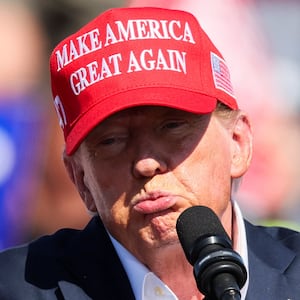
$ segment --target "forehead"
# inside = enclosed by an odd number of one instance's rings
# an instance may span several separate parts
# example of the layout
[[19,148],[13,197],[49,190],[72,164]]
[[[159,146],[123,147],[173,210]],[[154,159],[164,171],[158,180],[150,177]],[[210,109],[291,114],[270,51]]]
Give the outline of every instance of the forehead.
[[129,118],[132,119],[139,119],[145,122],[148,120],[156,120],[160,118],[171,117],[184,117],[188,118],[199,117],[204,114],[197,114],[190,112],[169,107],[159,106],[139,106],[125,109],[121,111],[115,113],[111,115],[98,124],[97,127],[104,127],[109,124],[119,121],[125,120]]
[[121,127],[127,125],[136,123],[139,127],[143,124],[154,124],[157,122],[163,121],[166,119],[176,119],[183,118],[187,120],[196,119],[200,120],[204,117],[212,114],[197,114],[173,108],[161,106],[139,106],[125,109],[121,111],[115,113],[111,115],[102,121],[88,134],[87,139],[97,133],[100,133],[108,128]]

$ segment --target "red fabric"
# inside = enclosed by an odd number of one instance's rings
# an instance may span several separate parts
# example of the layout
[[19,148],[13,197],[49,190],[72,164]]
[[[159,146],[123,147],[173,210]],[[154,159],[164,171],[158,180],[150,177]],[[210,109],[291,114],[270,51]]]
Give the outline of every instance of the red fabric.
[[159,8],[124,8],[109,10],[93,20],[79,31],[61,42],[54,50],[50,58],[52,89],[55,104],[65,136],[67,153],[71,154],[88,133],[102,120],[113,113],[132,106],[145,105],[159,105],[172,107],[198,113],[205,113],[210,112],[216,107],[216,98],[225,103],[233,109],[237,109],[237,104],[233,95],[228,69],[222,56],[202,29],[194,16],[189,13],[176,10],[171,11]]

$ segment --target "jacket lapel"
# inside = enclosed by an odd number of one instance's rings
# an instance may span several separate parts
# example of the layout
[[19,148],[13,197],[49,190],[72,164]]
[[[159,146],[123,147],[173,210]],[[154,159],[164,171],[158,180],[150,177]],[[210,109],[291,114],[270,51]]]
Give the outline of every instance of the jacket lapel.
[[65,281],[60,281],[58,284],[59,288],[61,289],[61,293],[62,293],[65,300],[92,300],[80,287],[72,283]]
[[[78,300],[95,299],[103,299],[107,300],[112,299],[132,300],[135,299],[127,276],[103,225],[99,217],[95,217],[90,222],[86,228],[80,232],[70,245],[63,257],[62,262],[74,279],[74,284],[64,282],[60,282],[61,291],[66,299]],[[72,295],[78,291],[77,298]]]
[[[269,234],[255,226],[252,225],[246,221],[246,227],[248,246],[249,274],[249,286],[246,300],[269,299],[289,299],[294,300],[296,294],[300,295],[300,291],[299,284],[295,284],[297,279],[290,274],[288,270],[292,262],[299,266],[299,258],[296,258],[296,254],[279,242],[277,237]],[[293,286],[297,290],[291,290]]]

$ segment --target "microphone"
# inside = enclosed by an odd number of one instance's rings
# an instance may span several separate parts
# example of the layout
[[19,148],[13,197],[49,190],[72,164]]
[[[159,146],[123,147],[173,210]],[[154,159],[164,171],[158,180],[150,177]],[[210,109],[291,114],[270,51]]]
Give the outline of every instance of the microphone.
[[233,250],[231,241],[216,214],[210,208],[203,206],[195,206],[187,209],[180,215],[177,221],[176,228],[178,236],[186,257],[189,262],[193,267],[194,276],[199,290],[206,298],[206,300],[237,300],[241,299],[240,290],[245,284],[247,277],[247,271],[239,254]]

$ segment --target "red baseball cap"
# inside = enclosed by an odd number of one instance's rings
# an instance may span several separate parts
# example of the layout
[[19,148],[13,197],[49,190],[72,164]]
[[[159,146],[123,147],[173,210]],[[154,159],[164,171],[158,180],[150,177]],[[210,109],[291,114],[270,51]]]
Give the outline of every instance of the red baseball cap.
[[52,53],[50,59],[51,83],[55,107],[59,117],[59,121],[64,133],[67,154],[72,154],[87,135],[97,124],[115,112],[134,106],[152,105],[165,106],[199,114],[212,112],[216,108],[217,99],[233,109],[238,108],[233,92],[228,69],[222,56],[205,33],[194,16],[188,12],[159,8],[140,7],[136,8],[120,8],[108,10],[97,17],[74,34],[59,43]]

